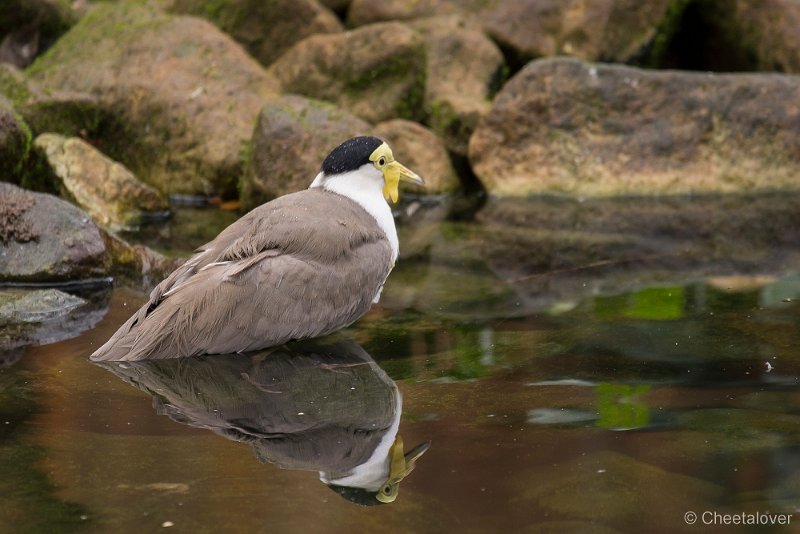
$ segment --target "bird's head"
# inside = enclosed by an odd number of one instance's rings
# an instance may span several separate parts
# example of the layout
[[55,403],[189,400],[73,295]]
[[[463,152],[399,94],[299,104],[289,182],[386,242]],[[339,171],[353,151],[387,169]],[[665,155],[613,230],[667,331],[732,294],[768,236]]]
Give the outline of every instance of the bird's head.
[[[376,479],[362,481],[362,487],[356,486],[347,486],[339,485],[334,481],[327,482],[328,486],[344,498],[357,504],[366,505],[374,505],[387,504],[395,501],[398,495],[400,482],[410,474],[415,467],[416,460],[428,450],[430,442],[420,443],[407,453],[404,452],[404,445],[402,439],[398,434],[389,450],[388,457],[381,460],[383,468],[375,473]],[[375,482],[379,484],[373,488]]]
[[348,180],[366,180],[382,185],[383,194],[386,199],[396,203],[399,196],[399,181],[425,186],[422,178],[396,160],[389,145],[381,139],[370,136],[360,136],[349,139],[333,149],[323,161],[320,173],[315,180],[311,187],[320,186],[324,187],[331,179],[341,177]]

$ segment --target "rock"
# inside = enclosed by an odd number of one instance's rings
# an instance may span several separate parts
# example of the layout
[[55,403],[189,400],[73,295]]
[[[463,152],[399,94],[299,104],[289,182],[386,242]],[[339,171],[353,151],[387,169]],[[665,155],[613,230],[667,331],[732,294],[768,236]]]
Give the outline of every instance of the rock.
[[45,91],[16,68],[7,64],[0,64],[0,92],[8,98],[30,127],[34,135],[46,132],[52,132],[73,137],[78,135],[96,139],[106,137],[111,133],[123,129],[104,109],[98,98],[87,94],[58,91]]
[[633,0],[525,0],[513,2],[498,2],[484,11],[485,22],[484,26],[490,35],[515,58],[522,62],[534,58],[561,55],[568,55],[591,61],[628,62],[640,55],[651,45],[658,32],[659,27],[668,15],[672,5],[678,3],[667,0],[656,0],[644,3]]
[[0,183],[0,279],[6,282],[50,282],[73,281],[103,277],[108,273],[106,250],[99,230],[88,215],[75,206],[51,195],[31,192],[6,183]]
[[417,119],[424,115],[423,104],[425,81],[425,48],[423,39],[407,26],[397,22],[372,25],[339,34],[317,35],[305,39],[294,46],[269,68],[269,72],[279,80],[284,91],[332,102],[371,122],[397,118]]
[[102,230],[102,235],[112,263],[111,274],[115,277],[115,281],[121,279],[129,285],[135,286],[143,291],[149,292],[172,272],[185,262],[185,258],[168,258],[144,245],[134,244],[129,243],[115,234]]
[[269,65],[294,44],[309,35],[341,32],[343,28],[341,23],[333,13],[315,0],[274,0],[266,2],[259,0],[172,0],[171,11],[205,17],[231,36],[246,48],[251,55],[264,65]]
[[264,101],[274,96],[277,85],[239,45],[208,22],[192,17],[167,15],[150,6],[131,1],[96,5],[84,17],[29,69],[29,75],[46,87],[94,94],[128,130],[113,144],[120,149],[104,151],[124,164],[145,181],[165,193],[233,194],[241,166],[241,151],[252,130],[253,123]]
[[79,14],[68,1],[58,0],[4,0],[0,5],[0,63],[9,63],[21,68],[30,64],[38,52],[47,48],[77,21]]
[[31,132],[24,120],[19,115],[9,101],[0,94],[0,181],[10,181],[20,174],[28,158],[31,144]]
[[491,194],[517,196],[550,193],[590,196],[753,192],[761,190],[800,189],[800,77],[751,74],[718,75],[669,71],[655,72],[620,66],[583,63],[572,59],[551,59],[532,62],[506,84],[470,140],[469,157],[474,171]]
[[307,188],[315,177],[325,156],[338,144],[352,136],[368,134],[371,129],[369,124],[330,104],[297,96],[289,95],[268,103],[261,111],[252,137],[250,155],[241,186],[241,202],[244,209],[251,209],[263,202],[284,194]]
[[[739,57],[743,59],[745,70],[758,70],[800,73],[800,4],[791,0],[738,0],[734,2],[723,0],[703,0],[697,4],[710,28],[715,40],[733,49]],[[731,53],[730,50],[718,50],[710,49],[709,53]]]
[[319,0],[319,3],[331,10],[340,13],[346,12],[350,5],[351,0]]
[[155,189],[141,182],[124,166],[106,157],[95,148],[79,138],[68,138],[55,134],[42,134],[34,140],[34,145],[43,155],[60,184],[64,195],[74,200],[76,204],[89,213],[98,224],[111,229],[130,229],[138,225],[149,212],[166,212],[169,208],[168,203]]
[[466,155],[469,138],[481,117],[490,109],[491,88],[503,78],[504,60],[499,49],[482,31],[479,25],[461,15],[423,19],[411,24],[414,29],[421,32],[425,40],[427,55],[427,71],[425,95],[425,108],[429,116],[427,122],[445,141],[449,149],[462,156]]
[[6,360],[3,356],[14,355],[13,361],[19,358],[26,346],[48,344],[78,336],[82,332],[94,326],[106,314],[110,293],[110,287],[94,289],[91,300],[87,300],[56,289],[10,289],[0,290],[0,360]]
[[[601,451],[578,456],[543,471],[542,483],[533,485],[521,475],[512,476],[507,482],[514,497],[511,505],[543,509],[551,516],[590,521],[595,524],[620,528],[633,524],[671,524],[675,517],[681,518],[686,511],[694,508],[699,503],[717,502],[724,494],[723,487],[701,479],[667,471],[659,467],[642,462],[630,456],[611,451]],[[592,503],[591,507],[585,506],[588,501]]]
[[459,189],[460,183],[444,146],[439,138],[429,129],[417,123],[402,119],[395,119],[377,124],[373,131],[374,135],[384,140],[391,146],[396,159],[422,176],[426,183],[426,188],[406,185],[403,189],[420,194],[436,194],[451,193]]
[[649,52],[662,26],[668,24],[670,16],[678,17],[685,2],[675,2],[664,0],[642,3],[635,0],[522,0],[518,1],[480,0],[425,0],[410,2],[402,0],[353,0],[348,13],[348,25],[355,26],[391,20],[409,20],[442,15],[458,15],[472,17],[502,47],[515,65],[521,65],[530,59],[558,55],[568,55],[591,61],[629,62]]
[[419,0],[411,2],[404,0],[352,0],[348,12],[347,21],[349,26],[360,26],[373,23],[395,20],[406,20],[437,15],[455,14],[463,11],[457,2],[452,0]]

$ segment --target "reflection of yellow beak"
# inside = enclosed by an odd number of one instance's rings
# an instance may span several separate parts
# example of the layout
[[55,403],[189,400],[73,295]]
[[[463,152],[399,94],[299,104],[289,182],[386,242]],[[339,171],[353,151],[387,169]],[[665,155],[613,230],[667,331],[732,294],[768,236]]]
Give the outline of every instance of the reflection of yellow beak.
[[413,471],[417,459],[428,450],[431,442],[424,442],[418,445],[407,454],[403,452],[404,447],[402,438],[398,435],[395,440],[390,450],[390,468],[389,477],[387,481],[381,488],[376,496],[379,501],[385,503],[393,502],[396,498],[399,490],[399,483]]
[[392,161],[387,164],[383,170],[385,185],[384,183],[383,193],[386,199],[390,199],[393,203],[397,202],[399,195],[399,182],[403,181],[421,186],[425,185],[423,179],[415,173],[397,161]]

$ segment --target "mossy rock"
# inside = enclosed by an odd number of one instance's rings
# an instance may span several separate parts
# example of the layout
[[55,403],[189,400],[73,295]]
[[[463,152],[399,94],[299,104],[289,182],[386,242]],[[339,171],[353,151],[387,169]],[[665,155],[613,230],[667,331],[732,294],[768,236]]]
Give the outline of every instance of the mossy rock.
[[78,23],[27,70],[31,78],[45,87],[94,95],[119,129],[106,137],[105,153],[124,164],[145,181],[165,193],[234,195],[241,168],[241,148],[250,135],[257,114],[264,102],[276,95],[277,85],[240,46],[210,23],[194,17],[168,15],[150,4],[133,1],[96,4]]
[[408,26],[398,23],[377,24],[343,33],[308,37],[295,45],[270,67],[269,71],[279,80],[283,90],[334,103],[371,122],[400,118],[420,120],[425,116],[423,105],[426,79],[426,55],[424,40]]

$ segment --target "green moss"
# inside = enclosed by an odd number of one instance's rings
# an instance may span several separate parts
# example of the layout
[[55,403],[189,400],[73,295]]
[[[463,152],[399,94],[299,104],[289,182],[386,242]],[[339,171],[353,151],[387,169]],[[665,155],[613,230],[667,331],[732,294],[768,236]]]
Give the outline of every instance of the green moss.
[[20,107],[30,100],[33,94],[24,82],[8,65],[0,64],[0,93],[8,98],[15,107]]

